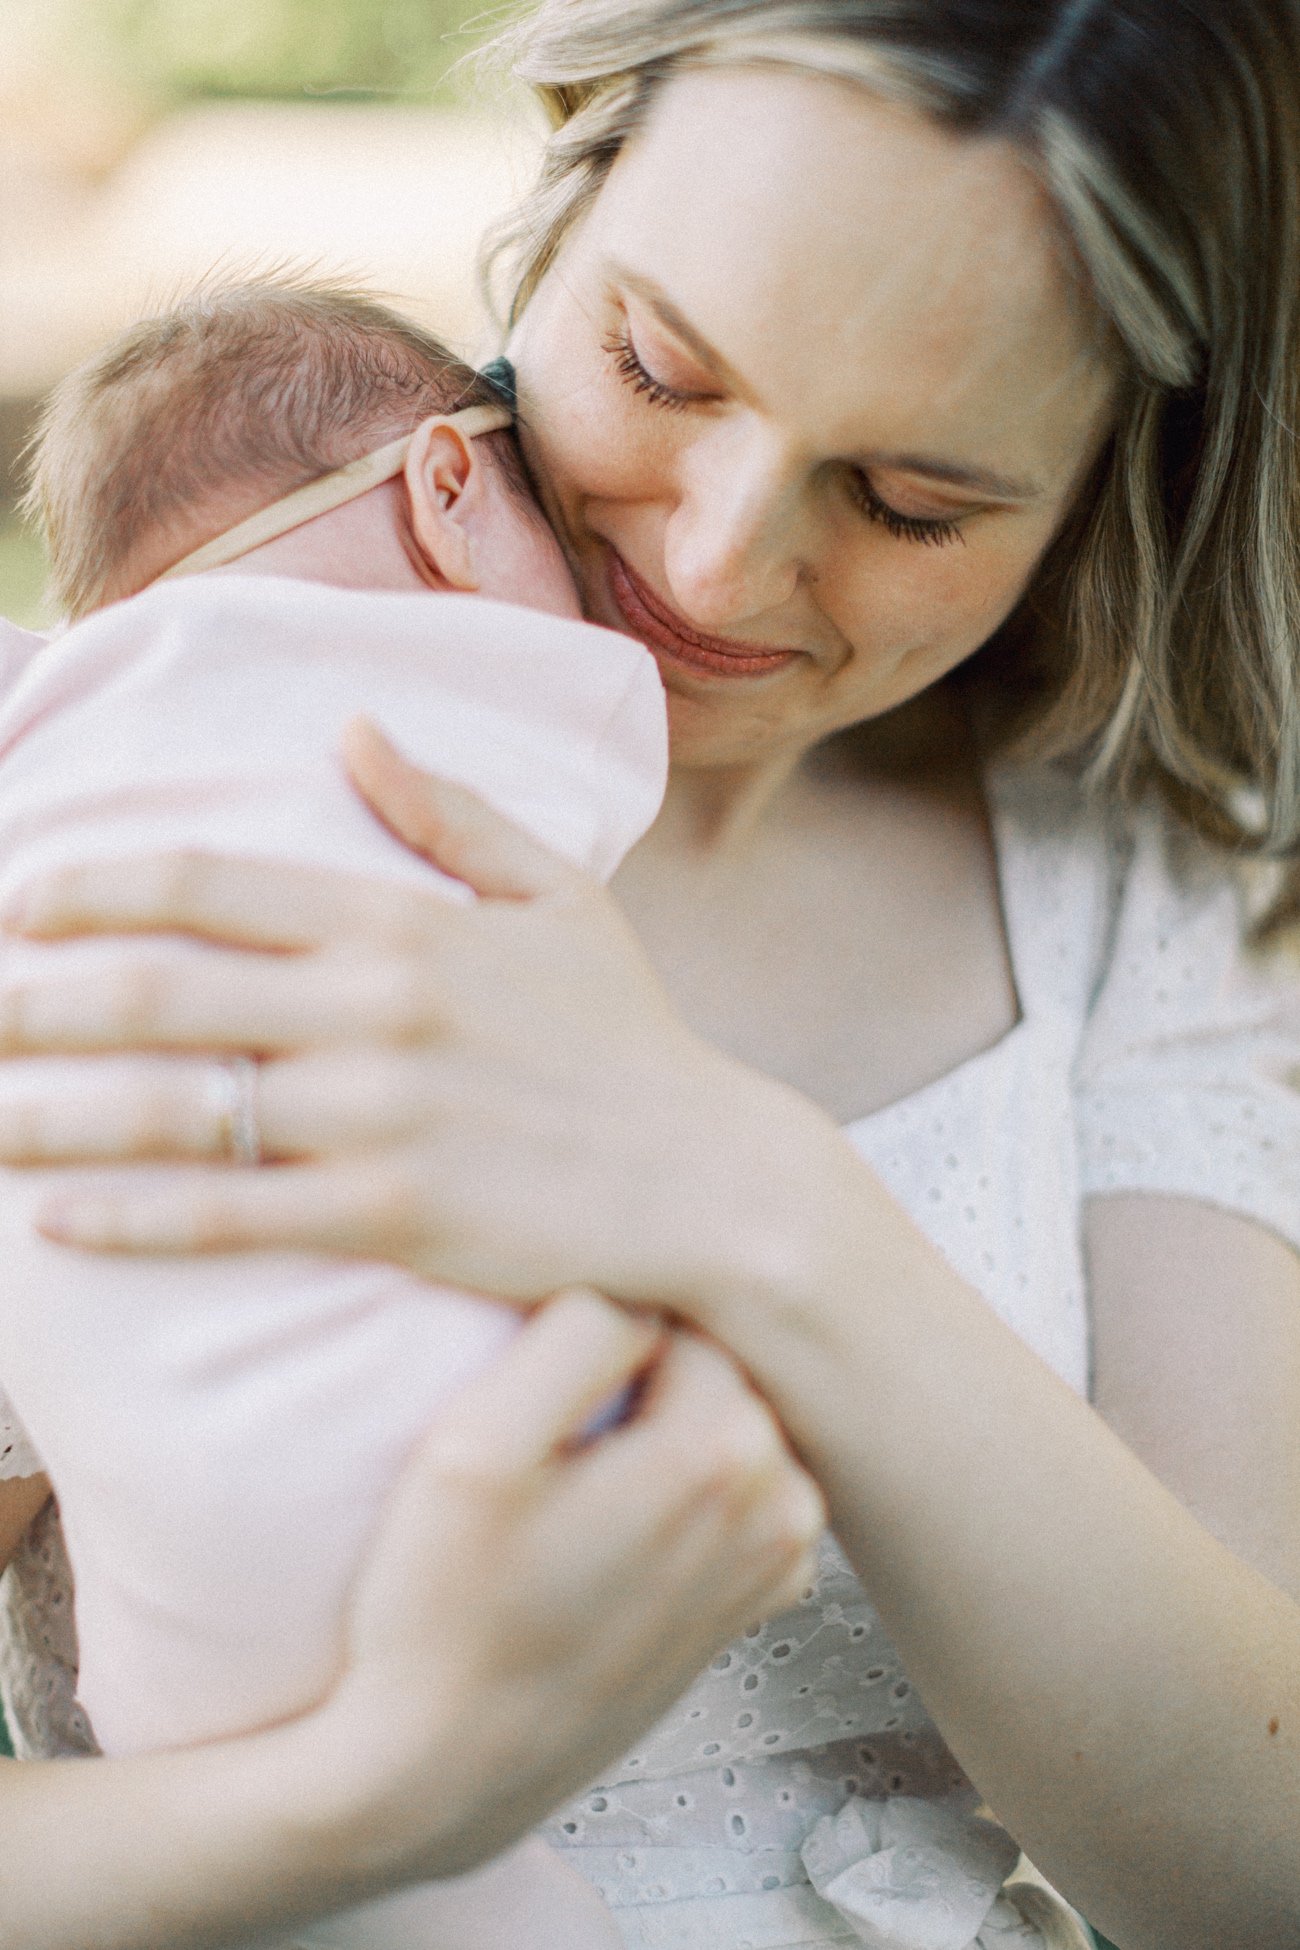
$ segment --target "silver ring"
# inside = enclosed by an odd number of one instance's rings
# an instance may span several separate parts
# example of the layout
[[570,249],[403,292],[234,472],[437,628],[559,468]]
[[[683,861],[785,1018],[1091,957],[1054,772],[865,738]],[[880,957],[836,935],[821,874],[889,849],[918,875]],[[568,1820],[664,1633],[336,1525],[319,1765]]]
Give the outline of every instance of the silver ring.
[[254,1058],[242,1055],[215,1063],[209,1072],[208,1093],[217,1133],[216,1151],[239,1166],[256,1167],[264,1160],[258,1110],[259,1063]]

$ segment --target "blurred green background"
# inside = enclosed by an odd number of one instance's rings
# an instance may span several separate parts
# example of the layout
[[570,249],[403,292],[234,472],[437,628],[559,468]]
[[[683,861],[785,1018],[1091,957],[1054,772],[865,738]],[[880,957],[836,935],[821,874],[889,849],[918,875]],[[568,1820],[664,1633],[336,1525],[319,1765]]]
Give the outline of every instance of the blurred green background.
[[[0,218],[0,614],[30,625],[43,622],[41,552],[14,516],[22,449],[45,388],[129,319],[216,264],[299,261],[350,274],[413,302],[452,336],[467,331],[470,239],[504,199],[500,171],[484,149],[482,94],[468,58],[507,11],[468,7],[463,0],[0,0],[0,165],[9,184]],[[363,215],[366,199],[397,235],[403,199],[411,262],[391,240],[372,253]],[[432,262],[431,209],[446,229],[444,263]],[[452,221],[438,194],[451,181]]]
[[473,15],[456,0],[8,0],[22,34],[52,50],[63,64],[91,67],[120,86],[164,100],[199,95],[293,98],[302,94],[425,98],[447,85],[448,69],[494,18],[490,8]]

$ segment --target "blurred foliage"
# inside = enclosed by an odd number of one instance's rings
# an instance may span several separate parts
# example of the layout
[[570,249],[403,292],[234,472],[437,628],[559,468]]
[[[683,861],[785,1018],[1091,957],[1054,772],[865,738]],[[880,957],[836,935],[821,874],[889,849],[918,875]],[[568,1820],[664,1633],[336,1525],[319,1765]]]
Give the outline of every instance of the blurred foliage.
[[491,31],[500,8],[467,5],[465,0],[0,0],[0,20],[6,39],[16,34],[30,52],[86,70],[162,102],[209,94],[274,97],[367,96],[426,98],[448,88],[448,70]]
[[43,599],[46,571],[44,552],[39,542],[29,530],[19,526],[13,516],[0,517],[0,616],[30,628],[46,628],[52,619]]

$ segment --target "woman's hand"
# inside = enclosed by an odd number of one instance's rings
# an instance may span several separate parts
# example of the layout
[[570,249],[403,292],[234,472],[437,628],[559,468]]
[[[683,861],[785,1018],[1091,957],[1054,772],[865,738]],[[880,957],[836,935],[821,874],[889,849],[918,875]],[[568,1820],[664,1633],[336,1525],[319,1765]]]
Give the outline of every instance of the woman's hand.
[[[348,1780],[370,1785],[374,1845],[389,1870],[428,1875],[458,1873],[491,1858],[615,1758],[671,1704],[716,1649],[756,1619],[791,1604],[810,1578],[811,1549],[825,1522],[820,1495],[789,1454],[773,1417],[723,1354],[699,1338],[665,1333],[585,1292],[552,1300],[492,1369],[455,1399],[407,1470],[353,1598],[349,1671],[322,1715],[322,1729]],[[634,1419],[588,1445],[579,1439],[594,1410],[652,1362]]]
[[[316,1711],[244,1738],[122,1760],[0,1764],[0,1944],[30,1950],[213,1950],[280,1932],[415,1881],[474,1869],[512,1843],[649,1726],[715,1650],[753,1618],[782,1608],[807,1576],[806,1552],[823,1523],[819,1496],[785,1449],[773,1419],[727,1360],[702,1341],[669,1337],[587,1294],[567,1294],[543,1309],[497,1364],[448,1408],[398,1485],[353,1597],[347,1667],[332,1694]],[[574,1441],[598,1403],[648,1369],[642,1406],[634,1421],[589,1445]]]
[[[31,888],[8,925],[50,942],[47,975],[14,974],[0,986],[0,1047],[25,1060],[0,1069],[0,1160],[17,1164],[153,1160],[147,1169],[71,1175],[45,1216],[49,1236],[85,1247],[143,1252],[292,1247],[387,1257],[424,1275],[526,1301],[578,1282],[627,1300],[701,1312],[719,1279],[756,1283],[771,1247],[773,1184],[792,1187],[782,1218],[802,1206],[796,1176],[833,1129],[803,1100],[708,1049],[677,1020],[612,897],[463,791],[419,774],[372,729],[352,732],[347,756],[356,786],[403,841],[480,894],[468,907],[395,883],[205,856],[175,856],[58,872]],[[210,1163],[226,1128],[208,1051],[261,1055],[258,1117],[268,1170],[238,1171]],[[130,932],[141,938],[112,945],[74,937]]]

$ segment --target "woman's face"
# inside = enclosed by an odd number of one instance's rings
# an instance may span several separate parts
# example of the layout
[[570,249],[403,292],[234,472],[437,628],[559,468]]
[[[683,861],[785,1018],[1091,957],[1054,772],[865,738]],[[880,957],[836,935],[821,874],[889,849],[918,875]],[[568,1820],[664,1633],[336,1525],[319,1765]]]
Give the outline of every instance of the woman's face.
[[669,693],[675,761],[707,767],[793,757],[835,729],[878,715],[925,689],[977,649],[1015,606],[1107,433],[1114,385],[1095,329],[1066,268],[1045,198],[1009,146],[959,137],[846,81],[761,68],[687,72],[667,86],[535,295],[513,339],[532,460],[593,617],[650,643]]

